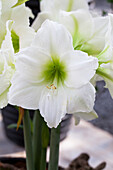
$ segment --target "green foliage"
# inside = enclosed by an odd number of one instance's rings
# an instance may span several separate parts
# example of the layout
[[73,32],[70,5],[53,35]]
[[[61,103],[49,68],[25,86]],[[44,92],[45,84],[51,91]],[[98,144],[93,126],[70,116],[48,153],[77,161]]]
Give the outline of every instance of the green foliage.
[[43,148],[47,148],[49,143],[49,129],[44,121],[42,128],[42,146]]
[[[6,128],[11,129],[12,129],[16,128],[17,130],[17,124],[11,124]],[[18,127],[23,129],[23,125],[21,125]]]
[[13,29],[11,32],[12,41],[15,53],[19,52],[19,37],[15,32]]
[[30,0],[18,0],[18,1],[12,8],[16,7]]
[[112,3],[113,3],[113,0],[107,0],[107,2]]

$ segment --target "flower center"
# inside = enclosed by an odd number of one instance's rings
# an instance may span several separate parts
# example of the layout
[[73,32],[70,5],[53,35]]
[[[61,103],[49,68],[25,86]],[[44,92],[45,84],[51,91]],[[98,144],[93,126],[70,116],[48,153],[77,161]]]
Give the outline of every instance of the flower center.
[[66,79],[67,75],[67,71],[66,67],[65,62],[59,60],[61,59],[57,57],[51,57],[51,58],[48,62],[43,65],[41,74],[41,78],[43,78],[46,83],[50,83],[51,84],[55,82],[57,86],[61,83],[64,84],[64,80]]

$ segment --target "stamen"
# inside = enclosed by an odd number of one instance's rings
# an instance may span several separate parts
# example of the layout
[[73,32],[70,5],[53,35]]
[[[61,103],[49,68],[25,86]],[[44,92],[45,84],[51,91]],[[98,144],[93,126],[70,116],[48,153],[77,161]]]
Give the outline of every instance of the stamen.
[[52,90],[58,89],[53,85],[55,84],[51,84],[49,88],[49,86],[45,86],[49,89],[53,89]]

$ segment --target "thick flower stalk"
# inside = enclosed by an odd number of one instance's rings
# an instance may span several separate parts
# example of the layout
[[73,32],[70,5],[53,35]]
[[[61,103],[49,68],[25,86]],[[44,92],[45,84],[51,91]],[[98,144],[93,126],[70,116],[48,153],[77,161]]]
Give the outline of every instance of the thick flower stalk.
[[[80,51],[74,50],[73,47],[72,38],[68,31],[60,24],[48,20],[44,22],[44,23],[37,33],[35,38],[31,46],[17,54],[16,71],[12,80],[12,85],[9,92],[9,103],[15,105],[20,106],[24,108],[31,109],[39,109],[42,116],[43,116],[49,127],[57,127],[66,113],[87,112],[91,112],[93,109],[95,97],[95,91],[94,87],[90,83],[90,79],[93,77],[98,66],[98,61],[96,58],[89,56],[85,53]],[[96,117],[96,115],[93,116]]]

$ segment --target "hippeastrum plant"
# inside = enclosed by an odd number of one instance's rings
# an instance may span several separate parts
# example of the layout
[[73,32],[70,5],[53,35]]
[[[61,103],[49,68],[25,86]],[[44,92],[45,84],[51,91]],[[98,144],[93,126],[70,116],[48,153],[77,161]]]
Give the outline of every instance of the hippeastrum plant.
[[[41,7],[42,11],[36,20],[34,26],[37,26],[35,34],[33,29],[29,27],[28,18],[31,14],[24,5],[25,0],[13,0],[6,2],[6,0],[2,0],[0,3],[0,25],[2,22],[5,29],[1,28],[0,33],[1,37],[0,42],[1,46],[0,53],[0,79],[2,83],[0,85],[0,109],[9,103],[20,107],[21,120],[23,116],[24,137],[26,152],[26,156],[27,170],[46,170],[46,153],[49,142],[49,128],[51,128],[50,145],[50,157],[48,170],[58,170],[59,143],[60,133],[60,125],[61,121],[66,114],[66,113],[73,114],[76,120],[76,125],[81,119],[90,120],[98,117],[97,115],[93,110],[95,99],[95,88],[91,83],[92,77],[93,79],[97,73],[107,80],[107,86],[111,88],[112,82],[111,70],[112,66],[112,41],[110,37],[112,34],[112,15],[109,17],[93,17],[88,10],[87,4],[85,0],[62,0],[58,2],[58,0],[41,0]],[[31,109],[35,110],[33,121],[33,132],[31,135],[31,124],[28,109]],[[48,18],[54,21],[45,20]],[[23,13],[19,13],[22,9]]]
[[[50,157],[49,170],[57,169],[58,165],[58,150],[60,122],[66,113],[71,113],[84,112],[84,118],[85,116],[85,112],[89,112],[89,117],[96,118],[97,116],[96,114],[90,115],[94,105],[95,97],[95,89],[90,82],[91,78],[94,76],[95,72],[98,67],[98,62],[97,58],[89,56],[85,53],[81,51],[74,50],[73,43],[71,35],[64,26],[55,22],[47,20],[43,23],[41,27],[38,31],[30,47],[23,50],[16,55],[17,58],[15,66],[16,66],[16,71],[13,77],[11,87],[9,91],[9,103],[15,105],[19,106],[26,109],[31,109],[35,110],[39,109],[42,116],[47,123],[48,127],[52,128],[51,137],[50,150]],[[26,149],[30,158],[28,162],[28,169],[33,168],[34,164],[32,159],[36,160],[37,158],[34,152],[34,158],[30,155],[27,146],[30,144],[26,144]],[[25,129],[30,125],[24,120],[24,127]],[[29,135],[24,135],[27,137],[26,142],[30,141]],[[39,120],[39,113],[37,113],[38,118],[35,119],[38,121],[34,122],[37,124]],[[44,159],[45,153],[41,159],[42,159],[39,163]],[[35,165],[36,170],[39,165]],[[41,163],[40,168],[42,170],[42,164]],[[52,156],[56,153],[56,157]],[[36,127],[39,125],[35,125]]]

